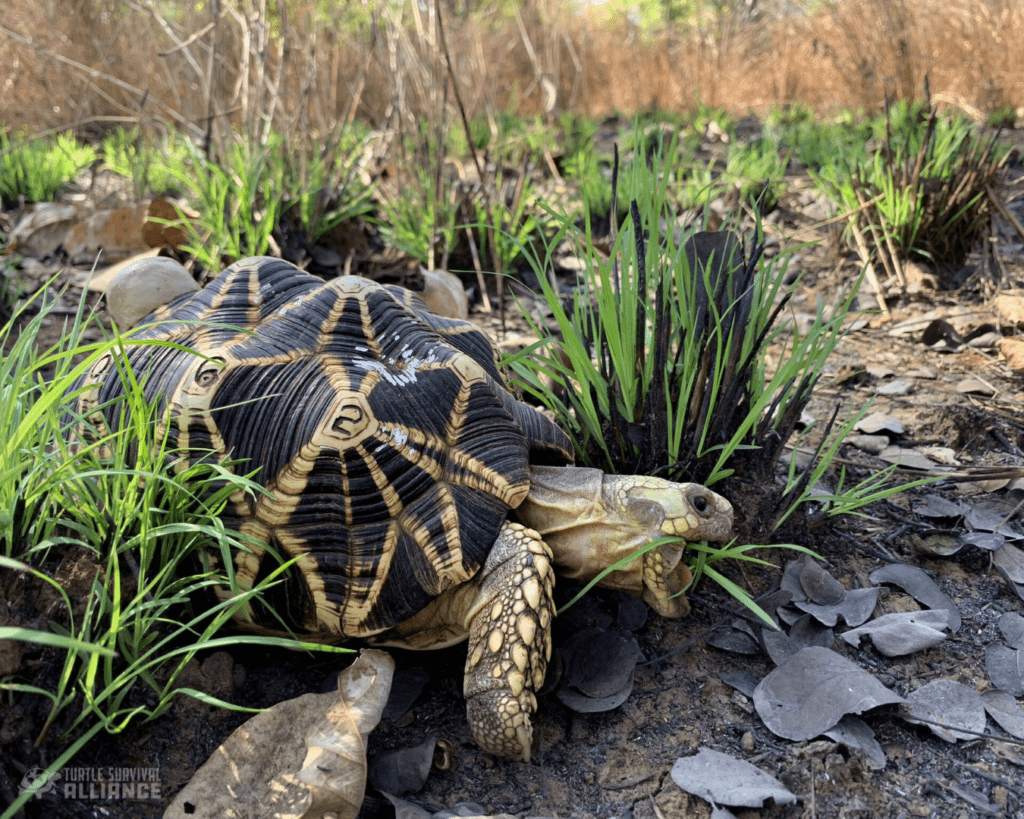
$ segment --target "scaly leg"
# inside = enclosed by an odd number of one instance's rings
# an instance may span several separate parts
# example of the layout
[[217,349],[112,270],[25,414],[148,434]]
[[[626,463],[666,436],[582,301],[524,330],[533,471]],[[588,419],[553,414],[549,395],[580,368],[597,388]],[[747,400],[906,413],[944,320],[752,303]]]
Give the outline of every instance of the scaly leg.
[[553,597],[554,577],[549,549],[533,529],[506,522],[483,568],[473,582],[477,587],[477,595],[467,615],[469,643],[464,686],[469,724],[479,745],[489,753],[529,761],[532,741],[531,717],[537,706],[534,692],[542,686],[551,652],[551,622],[555,613]]

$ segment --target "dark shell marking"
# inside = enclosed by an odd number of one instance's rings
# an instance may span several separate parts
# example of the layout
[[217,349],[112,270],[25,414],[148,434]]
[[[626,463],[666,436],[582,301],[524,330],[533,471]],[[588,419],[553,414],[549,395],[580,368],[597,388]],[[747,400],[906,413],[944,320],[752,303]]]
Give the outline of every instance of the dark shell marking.
[[[178,299],[144,319],[133,338],[173,341],[184,349],[140,345],[129,347],[127,358],[151,400],[160,398],[171,445],[189,450],[189,458],[241,459],[240,472],[254,471],[271,495],[237,500],[224,517],[225,523],[288,557],[299,556],[298,570],[271,592],[267,602],[288,626],[326,638],[371,635],[409,618],[447,588],[471,579],[483,563],[509,510],[527,495],[531,449],[571,459],[570,444],[562,431],[508,393],[497,368],[494,347],[472,323],[433,316],[410,292],[350,276],[325,282],[277,259],[251,258],[232,265],[204,290]],[[77,384],[98,383],[100,388],[78,399],[80,415],[120,395],[122,383],[109,359],[100,363]],[[275,569],[279,563],[264,550],[235,555],[239,582],[246,587]],[[269,611],[249,611],[258,627],[281,628]]]

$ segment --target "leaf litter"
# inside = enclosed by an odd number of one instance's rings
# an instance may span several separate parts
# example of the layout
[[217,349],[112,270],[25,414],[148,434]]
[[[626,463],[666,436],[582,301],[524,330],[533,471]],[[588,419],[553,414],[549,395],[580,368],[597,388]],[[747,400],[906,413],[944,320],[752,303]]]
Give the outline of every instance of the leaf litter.
[[926,684],[908,695],[902,716],[908,722],[925,725],[937,736],[948,742],[955,742],[959,739],[972,740],[983,734],[985,727],[985,708],[981,696],[974,689],[952,680],[940,679]]
[[898,612],[884,615],[873,620],[867,624],[843,633],[842,638],[849,644],[856,647],[860,645],[862,637],[869,636],[876,649],[884,656],[890,657],[902,656],[936,646],[946,639],[944,631],[948,626],[948,611],[941,609],[915,612]]
[[889,564],[869,573],[869,579],[875,584],[889,583],[897,585],[919,602],[930,609],[941,609],[948,613],[946,625],[954,633],[959,630],[961,623],[960,615],[954,603],[920,567],[903,564]]
[[709,748],[701,748],[695,755],[678,759],[671,769],[671,777],[680,788],[717,806],[724,805],[736,807],[761,808],[769,798],[777,804],[794,804],[798,798],[776,779],[748,762]]
[[[991,644],[988,648],[989,672],[996,689],[982,694],[954,680],[942,679],[921,686],[904,699],[856,663],[830,650],[834,636],[828,624],[837,622],[850,594],[807,554],[786,564],[780,580],[781,592],[791,598],[765,610],[789,626],[789,631],[761,628],[759,646],[779,666],[759,682],[748,672],[721,675],[722,680],[751,698],[765,725],[778,736],[800,742],[824,735],[861,752],[868,767],[878,770],[886,765],[885,753],[866,722],[854,716],[885,705],[899,705],[901,715],[907,722],[924,725],[947,742],[975,738],[985,731],[986,713],[1012,737],[1024,727],[1024,710],[1017,704],[1018,686],[1024,684],[1024,652],[1017,645],[1024,643],[1024,618],[1012,611],[1001,615],[999,629],[1010,645]],[[946,631],[958,630],[962,621],[956,605],[922,568],[901,564],[887,564],[870,573],[871,583],[896,585],[928,608],[920,611],[891,612],[841,634],[847,644],[859,648],[863,636],[869,636],[878,653],[887,657],[903,656],[934,647],[947,639]],[[748,654],[752,627],[736,619],[708,643],[725,650]],[[936,504],[932,511],[946,515],[962,512],[959,506]],[[810,608],[811,612],[795,618],[792,610]],[[742,636],[722,640],[725,633]]]
[[766,726],[778,736],[797,741],[812,739],[834,726],[847,714],[858,714],[882,705],[901,703],[904,699],[880,683],[877,679],[855,663],[829,649],[811,646],[799,651],[766,676],[754,691],[754,705]]

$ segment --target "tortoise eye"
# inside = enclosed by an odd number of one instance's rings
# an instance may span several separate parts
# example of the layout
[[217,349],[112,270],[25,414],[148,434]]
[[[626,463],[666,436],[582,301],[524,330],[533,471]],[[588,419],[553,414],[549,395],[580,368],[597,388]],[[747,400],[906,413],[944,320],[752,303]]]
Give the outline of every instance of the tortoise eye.
[[201,387],[208,387],[214,384],[219,378],[221,367],[225,364],[225,359],[221,358],[212,358],[211,363],[204,366],[198,371],[195,377],[195,383]]

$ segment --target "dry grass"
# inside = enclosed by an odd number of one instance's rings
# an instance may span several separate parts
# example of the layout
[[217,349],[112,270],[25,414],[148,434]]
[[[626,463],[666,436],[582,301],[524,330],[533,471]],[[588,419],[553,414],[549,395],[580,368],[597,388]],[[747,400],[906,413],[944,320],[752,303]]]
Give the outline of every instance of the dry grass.
[[[327,134],[358,116],[395,134],[424,122],[456,124],[456,89],[469,114],[538,113],[575,110],[593,114],[693,107],[696,101],[738,112],[763,111],[773,104],[803,102],[823,111],[838,108],[876,109],[885,97],[918,97],[927,73],[934,97],[982,113],[1024,106],[1024,53],[1014,45],[1024,39],[1024,11],[1012,0],[846,0],[809,18],[766,15],[754,20],[709,19],[688,36],[672,30],[642,34],[624,22],[592,22],[568,15],[555,0],[526,0],[515,19],[442,13],[457,89],[449,82],[434,9],[419,13],[417,4],[370,3],[373,11],[340,1],[328,21],[305,10],[268,13],[267,0],[223,0],[195,13],[193,3],[111,0],[10,0],[0,34],[0,126],[35,131],[72,126],[85,134],[115,122],[141,122],[151,129],[184,128],[217,142],[233,127],[256,138],[271,125],[288,135]],[[356,7],[363,19],[345,16]]]

